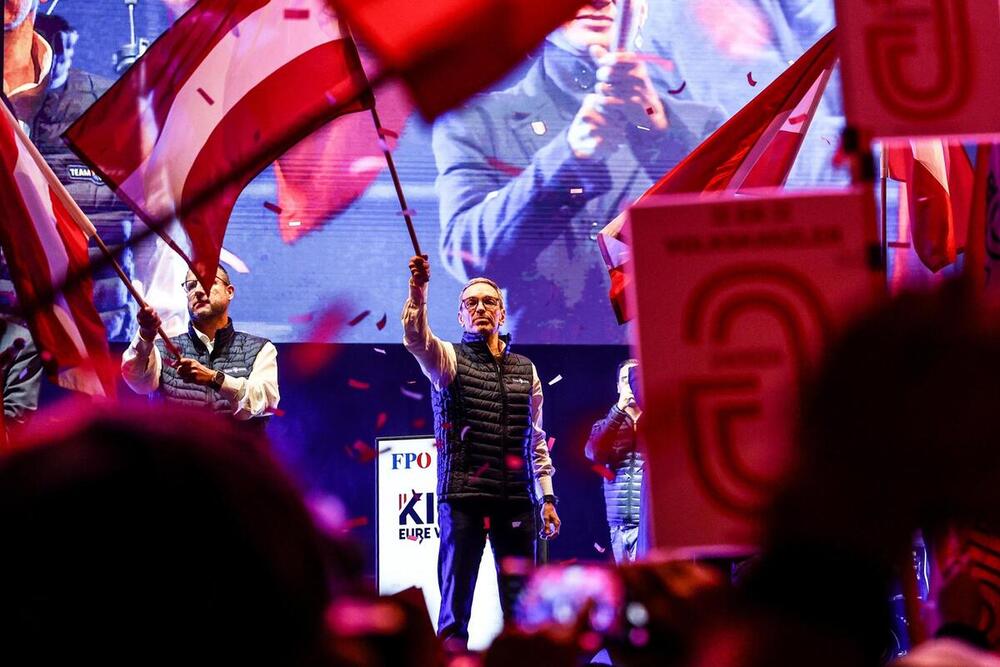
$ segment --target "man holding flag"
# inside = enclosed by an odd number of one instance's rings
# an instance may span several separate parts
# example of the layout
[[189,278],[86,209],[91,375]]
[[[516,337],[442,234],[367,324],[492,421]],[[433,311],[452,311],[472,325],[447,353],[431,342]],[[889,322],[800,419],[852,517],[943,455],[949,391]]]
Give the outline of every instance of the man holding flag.
[[[603,301],[606,288],[605,270],[590,238],[720,125],[724,118],[720,108],[677,99],[666,92],[670,88],[633,48],[648,8],[645,0],[630,3],[593,0],[546,40],[539,58],[518,84],[487,96],[435,124],[433,143],[438,170],[437,188],[441,198],[442,250],[446,268],[462,281],[483,271],[496,277],[510,292],[512,306],[508,320],[514,332],[547,340],[586,343],[624,341],[624,333]],[[633,26],[623,50],[613,51],[613,38],[625,24]]]

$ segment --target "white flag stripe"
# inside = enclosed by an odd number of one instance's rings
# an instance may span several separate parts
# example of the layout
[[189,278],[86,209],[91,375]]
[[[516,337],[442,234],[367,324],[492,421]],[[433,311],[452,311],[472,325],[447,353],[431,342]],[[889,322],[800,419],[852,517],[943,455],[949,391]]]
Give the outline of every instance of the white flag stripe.
[[[339,23],[319,0],[274,0],[249,16],[219,42],[177,93],[152,151],[121,185],[120,190],[132,201],[146,202],[148,213],[157,219],[173,214],[173,202],[180,202],[187,175],[209,137],[224,120],[227,113],[249,92],[292,60],[321,45],[342,38]],[[311,17],[306,20],[285,19],[285,9],[296,10],[308,9]],[[231,68],[233,62],[252,63],[254,67]],[[274,25],[291,24],[296,29],[276,30]],[[213,100],[210,105],[204,94]],[[170,189],[163,194],[163,185]]]
[[949,183],[945,158],[945,149],[944,142],[938,139],[930,139],[926,140],[911,140],[911,147],[915,160],[924,165],[927,170],[939,183],[946,193],[950,193]]

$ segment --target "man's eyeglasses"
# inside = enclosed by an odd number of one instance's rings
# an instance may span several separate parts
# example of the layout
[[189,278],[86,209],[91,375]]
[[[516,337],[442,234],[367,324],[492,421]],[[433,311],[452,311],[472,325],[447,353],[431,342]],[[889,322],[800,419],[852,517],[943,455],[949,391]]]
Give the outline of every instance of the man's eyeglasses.
[[[189,293],[195,290],[200,284],[195,278],[190,280],[185,280],[181,285],[185,292]],[[220,277],[216,277],[214,282],[227,286],[231,283],[229,283]]]
[[481,302],[484,308],[488,310],[495,310],[501,305],[501,301],[499,298],[491,296],[486,296],[481,299],[474,297],[465,298],[462,302],[463,306],[470,312],[475,312]]

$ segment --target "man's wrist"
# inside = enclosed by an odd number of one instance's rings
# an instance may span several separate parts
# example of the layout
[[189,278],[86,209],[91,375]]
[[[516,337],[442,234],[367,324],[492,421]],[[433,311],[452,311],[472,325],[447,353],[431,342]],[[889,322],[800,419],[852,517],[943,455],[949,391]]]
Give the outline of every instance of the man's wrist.
[[148,343],[154,343],[157,333],[154,329],[151,333],[140,328],[138,332],[139,338]]
[[543,504],[551,504],[554,506],[558,505],[558,498],[553,494],[545,494],[542,498]]

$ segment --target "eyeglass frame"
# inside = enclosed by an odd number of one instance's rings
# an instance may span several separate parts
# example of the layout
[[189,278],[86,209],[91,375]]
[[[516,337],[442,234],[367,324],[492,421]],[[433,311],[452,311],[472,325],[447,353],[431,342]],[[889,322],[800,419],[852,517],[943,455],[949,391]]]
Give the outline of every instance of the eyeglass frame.
[[[460,301],[460,306],[464,308],[467,312],[473,313],[477,310],[480,303],[488,310],[495,310],[503,307],[503,298],[487,295],[481,298],[475,297],[468,297]],[[487,300],[493,301],[492,306]],[[471,307],[468,302],[473,301]]]
[[[190,280],[186,280],[181,283],[182,288],[186,294],[190,294],[192,292],[201,284],[197,279],[192,279]],[[232,284],[218,275],[214,277],[213,286],[217,282],[225,286],[229,286]],[[187,286],[191,284],[190,288]]]

